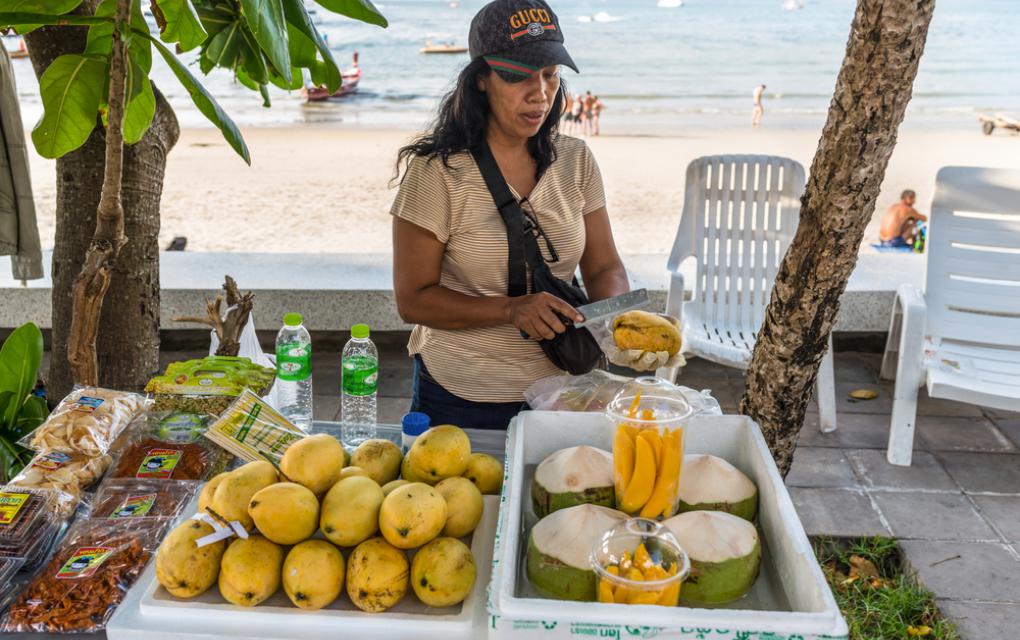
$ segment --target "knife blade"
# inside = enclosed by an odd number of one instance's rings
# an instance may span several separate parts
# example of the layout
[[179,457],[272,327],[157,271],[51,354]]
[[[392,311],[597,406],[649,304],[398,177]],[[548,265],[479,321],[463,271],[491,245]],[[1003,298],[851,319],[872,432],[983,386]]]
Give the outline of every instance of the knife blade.
[[581,328],[631,310],[646,308],[650,303],[647,290],[643,288],[623,294],[578,307],[577,311],[584,316],[585,320],[574,325]]

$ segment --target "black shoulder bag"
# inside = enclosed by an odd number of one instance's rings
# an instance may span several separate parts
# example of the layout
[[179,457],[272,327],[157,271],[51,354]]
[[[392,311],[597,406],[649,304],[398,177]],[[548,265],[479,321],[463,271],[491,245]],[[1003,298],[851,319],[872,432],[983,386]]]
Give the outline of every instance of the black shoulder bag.
[[[472,153],[506,227],[508,244],[508,296],[516,297],[528,294],[528,272],[530,267],[531,277],[531,289],[533,293],[547,292],[563,300],[575,308],[589,303],[588,298],[575,279],[570,284],[554,276],[543,257],[536,238],[537,225],[524,214],[521,205],[511,192],[487,144],[484,140]],[[573,375],[585,374],[592,370],[601,359],[602,353],[595,339],[587,329],[574,327],[570,320],[559,316],[568,329],[551,340],[541,339],[539,343],[543,351],[556,367]],[[545,240],[554,260],[558,259],[550,240],[546,235]]]

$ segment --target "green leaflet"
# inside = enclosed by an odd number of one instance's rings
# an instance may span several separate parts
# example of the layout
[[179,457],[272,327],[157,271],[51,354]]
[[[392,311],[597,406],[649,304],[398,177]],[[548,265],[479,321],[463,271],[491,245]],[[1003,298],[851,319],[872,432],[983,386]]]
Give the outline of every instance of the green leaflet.
[[6,403],[0,401],[2,424],[8,428],[12,427],[36,382],[43,351],[43,337],[38,327],[32,323],[26,323],[12,332],[0,348],[0,393],[10,393]]
[[107,61],[104,57],[69,54],[60,56],[51,63],[40,80],[40,91],[44,108],[44,115],[32,132],[32,138],[38,152],[45,158],[57,158],[81,146],[86,140],[95,126],[97,113],[103,98],[102,92],[107,76]]
[[[117,0],[102,0],[95,13],[95,17],[108,18],[110,22],[93,26],[89,29],[86,42],[85,54],[109,56],[112,50],[112,37],[114,29],[113,18],[115,12]],[[146,74],[151,70],[152,59],[151,48],[148,41],[143,38],[130,38],[128,45],[130,54]],[[134,0],[131,11],[131,30],[148,32],[149,28],[142,14],[140,0]]]
[[10,11],[6,5],[0,12],[0,28],[12,28],[19,34],[23,35],[43,25],[66,26],[88,26],[114,22],[111,18],[90,16],[66,15],[54,15],[45,13]]
[[187,51],[199,46],[207,39],[208,34],[190,0],[156,0],[156,4],[163,14],[166,23],[161,35],[163,41],[169,43],[178,43],[182,51]]
[[125,144],[134,144],[141,140],[150,126],[154,116],[156,104],[152,86],[148,76],[134,60],[129,57],[128,73],[126,79],[126,100],[123,124],[123,135]]
[[258,43],[272,64],[289,83],[292,79],[290,71],[291,65],[288,43],[286,24],[283,7],[280,0],[240,0],[243,16],[250,30]]
[[[288,21],[292,56],[299,56],[302,61],[294,60],[294,65],[309,68],[312,79],[317,85],[325,85],[332,93],[340,87],[342,82],[340,70],[333,57],[330,49],[317,30],[307,14],[300,0],[283,0],[286,17]],[[309,42],[317,49],[322,58],[323,62],[310,65],[303,62],[308,57],[307,46]]]
[[191,74],[188,70],[168,48],[149,34],[143,34],[150,40],[181,83],[188,92],[197,108],[220,130],[231,147],[250,165],[250,153],[237,126],[207,91]]
[[215,66],[232,70],[238,57],[243,37],[242,26],[239,22],[235,22],[227,28],[219,32],[210,40],[202,56]]
[[333,12],[364,22],[377,25],[386,28],[389,22],[369,0],[315,0],[316,3]]
[[4,12],[20,12],[44,14],[53,16],[63,14],[74,9],[80,5],[83,0],[4,0]]
[[[251,81],[255,83],[257,91],[259,86],[264,85],[269,81],[269,71],[261,49],[251,33],[242,28],[243,41],[240,46],[240,54],[243,64],[243,70]],[[239,73],[242,69],[235,69]]]

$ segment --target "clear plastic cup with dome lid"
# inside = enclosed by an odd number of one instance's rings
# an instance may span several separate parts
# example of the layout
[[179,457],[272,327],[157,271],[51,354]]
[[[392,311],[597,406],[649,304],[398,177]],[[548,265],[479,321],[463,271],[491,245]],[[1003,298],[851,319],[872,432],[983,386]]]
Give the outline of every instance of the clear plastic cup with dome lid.
[[643,518],[630,518],[613,526],[597,541],[591,552],[591,563],[597,579],[597,600],[602,603],[639,604],[674,606],[678,604],[681,586],[691,569],[688,556],[670,530],[656,521]]
[[660,378],[640,377],[624,385],[607,407],[606,414],[613,425],[613,456],[614,480],[617,508],[627,514],[652,519],[663,519],[672,516],[678,508],[678,492],[684,452],[684,430],[694,411],[680,388]]

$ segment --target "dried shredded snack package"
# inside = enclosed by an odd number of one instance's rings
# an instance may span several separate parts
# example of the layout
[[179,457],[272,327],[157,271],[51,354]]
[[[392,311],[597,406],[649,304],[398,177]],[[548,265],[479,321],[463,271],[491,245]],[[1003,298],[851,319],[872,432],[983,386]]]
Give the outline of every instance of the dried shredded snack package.
[[19,442],[22,446],[40,451],[50,451],[79,452],[96,457],[106,454],[115,440],[128,425],[146,411],[148,401],[143,395],[94,387],[80,387],[75,389],[57,405],[45,422]]
[[62,516],[69,517],[77,506],[84,490],[99,480],[110,466],[112,459],[108,454],[93,456],[75,451],[40,451],[9,484],[17,486],[52,489],[58,492],[57,507]]
[[0,628],[5,633],[41,632],[56,633],[90,633],[104,630],[110,617],[143,570],[156,549],[170,518],[84,519],[73,526],[48,563],[40,570],[7,610]]
[[141,480],[175,480],[204,481],[225,467],[226,452],[203,439],[197,442],[178,442],[159,439],[143,431],[129,441],[120,453],[117,461],[109,475],[110,478],[135,478]]
[[32,566],[40,561],[64,523],[64,519],[58,511],[57,502],[61,494],[53,490],[6,485],[0,487],[0,557],[9,558],[24,558],[27,565]]
[[108,479],[103,482],[92,501],[90,517],[114,519],[148,517],[176,517],[192,497],[200,485],[194,482],[174,481],[141,481],[133,479]]

